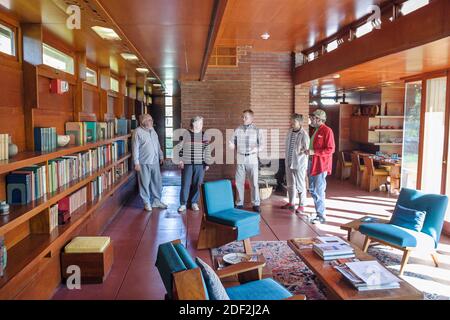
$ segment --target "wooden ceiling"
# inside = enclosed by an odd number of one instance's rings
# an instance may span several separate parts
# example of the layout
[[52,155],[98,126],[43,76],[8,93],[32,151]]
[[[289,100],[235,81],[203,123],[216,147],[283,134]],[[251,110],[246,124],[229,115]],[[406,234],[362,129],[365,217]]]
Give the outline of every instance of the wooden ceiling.
[[450,36],[442,39],[420,46],[376,59],[344,70],[338,73],[340,78],[336,79],[331,75],[309,82],[314,93],[324,93],[332,91],[340,91],[345,88],[347,90],[373,90],[373,88],[379,88],[387,83],[401,81],[409,77],[421,74],[449,68],[450,66]]
[[125,0],[97,0],[109,14],[128,38],[135,46],[155,72],[164,80],[199,80],[200,72],[207,41],[214,1],[210,0]]
[[[262,0],[228,0],[228,2],[216,43],[218,45],[251,45],[255,51],[264,51],[299,52],[310,47],[319,41],[331,36],[341,28],[363,17],[369,13],[370,6],[374,4],[379,5],[390,1],[380,0]],[[270,40],[266,41],[261,39],[261,35],[266,32],[271,35]]]

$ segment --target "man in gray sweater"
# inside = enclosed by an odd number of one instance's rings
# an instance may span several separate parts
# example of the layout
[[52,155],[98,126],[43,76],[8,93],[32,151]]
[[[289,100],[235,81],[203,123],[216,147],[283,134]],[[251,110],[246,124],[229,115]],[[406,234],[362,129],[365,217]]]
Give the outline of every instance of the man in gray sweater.
[[162,179],[160,169],[160,165],[163,165],[164,157],[159,141],[158,136],[153,127],[153,118],[148,114],[144,114],[140,116],[140,126],[134,132],[132,140],[132,150],[135,169],[138,173],[140,195],[144,203],[145,210],[151,212],[152,208],[158,208],[167,209],[167,205],[161,202],[162,190]]

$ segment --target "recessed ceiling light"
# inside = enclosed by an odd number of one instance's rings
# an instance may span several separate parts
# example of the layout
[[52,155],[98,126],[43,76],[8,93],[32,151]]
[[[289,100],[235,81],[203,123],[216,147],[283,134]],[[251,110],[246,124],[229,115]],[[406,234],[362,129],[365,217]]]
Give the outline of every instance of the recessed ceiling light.
[[154,81],[157,79],[154,77],[148,77],[147,80]]
[[98,26],[95,26],[91,29],[95,32],[102,38],[106,40],[121,40],[120,36],[112,29]]
[[122,58],[123,58],[128,61],[138,61],[139,59],[136,55],[129,53],[121,53]]
[[267,32],[265,32],[265,33],[261,35],[261,38],[264,40],[268,40],[270,38],[270,34]]
[[163,85],[159,84],[153,84],[153,86],[157,87],[161,87]]
[[140,73],[147,73],[150,71],[146,68],[136,68],[136,72],[137,71]]
[[334,75],[333,76],[334,79],[339,79],[341,77],[340,74],[336,74]]

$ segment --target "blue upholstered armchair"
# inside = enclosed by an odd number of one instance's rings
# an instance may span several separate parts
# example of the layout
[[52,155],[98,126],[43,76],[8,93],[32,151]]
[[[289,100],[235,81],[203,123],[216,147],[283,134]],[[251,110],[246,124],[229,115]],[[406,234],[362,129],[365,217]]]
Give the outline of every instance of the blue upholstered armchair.
[[198,238],[197,249],[202,249],[215,248],[236,241],[243,241],[245,252],[251,255],[252,251],[250,238],[259,235],[260,231],[260,216],[259,214],[234,208],[234,200],[231,181],[227,180],[221,180],[219,181],[203,183],[202,190],[204,213]]
[[[281,285],[272,279],[268,278],[260,280],[257,278],[253,279],[246,277],[246,282],[240,285],[224,289],[220,279],[225,278],[247,272],[260,267],[256,263],[251,268],[246,262],[226,267],[215,272],[208,265],[209,273],[200,265],[199,260],[195,261],[183,245],[179,239],[174,241],[159,245],[156,264],[167,292],[166,299],[175,300],[280,300],[284,299],[289,300],[305,300],[305,296],[301,295],[294,296]],[[222,296],[217,295],[221,290]],[[217,278],[212,281],[211,278]],[[216,284],[212,284],[215,280]]]
[[[378,223],[371,223],[363,224],[359,227],[359,231],[366,236],[363,250],[366,252],[372,240],[391,246],[404,251],[400,269],[400,275],[402,275],[412,250],[425,250],[431,253],[434,263],[438,268],[438,262],[436,252],[443,226],[448,204],[448,197],[443,195],[431,194],[427,194],[411,189],[403,188],[399,196],[394,214],[390,222],[386,224]],[[412,228],[406,223],[393,218],[399,209],[410,212],[412,209],[419,213],[424,213],[424,217],[418,227]]]

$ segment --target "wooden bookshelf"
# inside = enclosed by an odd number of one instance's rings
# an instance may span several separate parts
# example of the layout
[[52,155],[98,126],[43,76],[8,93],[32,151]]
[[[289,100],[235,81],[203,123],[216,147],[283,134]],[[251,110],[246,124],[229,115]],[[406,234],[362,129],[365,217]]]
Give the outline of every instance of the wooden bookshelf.
[[29,166],[43,163],[50,160],[57,158],[74,154],[96,148],[100,146],[106,145],[121,140],[125,140],[131,137],[131,134],[122,136],[118,136],[114,138],[98,141],[94,143],[89,143],[79,146],[73,146],[58,148],[54,151],[48,152],[41,152],[25,151],[18,154],[14,157],[8,160],[0,161],[0,174],[3,174]]
[[67,196],[75,192],[106,172],[110,170],[115,166],[120,164],[130,158],[132,154],[128,154],[114,162],[113,162],[81,178],[77,179],[66,185],[61,187],[55,193],[49,193],[43,197],[26,205],[15,205],[11,206],[9,215],[0,217],[0,234],[4,234],[30,219],[44,210],[52,206]]
[[107,189],[100,196],[86,204],[73,213],[70,222],[53,230],[51,234],[30,234],[12,248],[8,250],[8,264],[5,272],[4,277],[0,278],[0,300],[8,296],[8,289],[10,285],[14,285],[13,280],[23,274],[28,274],[35,264],[40,261],[51,258],[55,255],[59,255],[59,248],[63,247],[69,240],[71,234],[88,219],[91,214],[122,186],[130,180],[136,173],[130,172],[123,176]]

